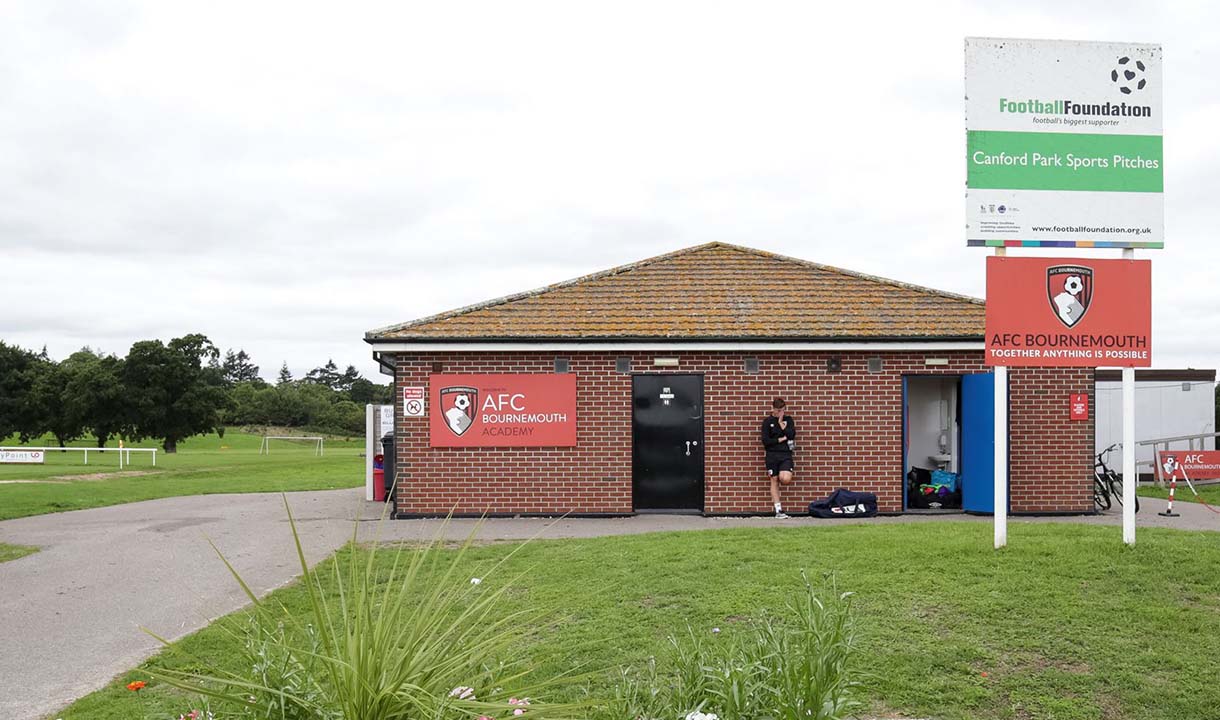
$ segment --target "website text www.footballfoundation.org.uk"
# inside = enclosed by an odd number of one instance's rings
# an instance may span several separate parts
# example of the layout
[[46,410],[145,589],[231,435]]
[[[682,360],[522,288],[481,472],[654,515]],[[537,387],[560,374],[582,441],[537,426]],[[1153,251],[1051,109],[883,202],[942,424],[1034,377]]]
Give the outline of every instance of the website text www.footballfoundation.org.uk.
[[1126,227],[1104,226],[1070,225],[1055,225],[1051,226],[1031,226],[1030,231],[1044,233],[1078,233],[1101,234],[1128,234],[1143,235],[1152,233],[1152,227]]

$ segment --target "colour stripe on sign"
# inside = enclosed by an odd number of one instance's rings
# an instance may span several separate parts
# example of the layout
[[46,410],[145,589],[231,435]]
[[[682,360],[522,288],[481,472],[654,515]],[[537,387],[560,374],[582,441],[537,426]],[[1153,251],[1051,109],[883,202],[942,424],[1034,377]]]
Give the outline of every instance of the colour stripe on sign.
[[1004,131],[971,131],[967,133],[967,187],[971,189],[1113,191],[1159,193],[1163,191],[1162,136],[1016,132]]
[[1144,242],[1134,241],[1130,242],[1112,241],[1051,241],[1029,240],[968,239],[968,247],[1042,247],[1123,249],[1127,248],[1142,249],[1164,249],[1164,242]]

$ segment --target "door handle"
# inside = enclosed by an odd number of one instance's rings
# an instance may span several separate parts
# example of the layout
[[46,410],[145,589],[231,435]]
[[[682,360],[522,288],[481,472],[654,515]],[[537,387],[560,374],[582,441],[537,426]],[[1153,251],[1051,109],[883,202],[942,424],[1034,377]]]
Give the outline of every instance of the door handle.
[[690,450],[691,448],[691,441],[686,441],[686,455],[688,458],[691,454]]

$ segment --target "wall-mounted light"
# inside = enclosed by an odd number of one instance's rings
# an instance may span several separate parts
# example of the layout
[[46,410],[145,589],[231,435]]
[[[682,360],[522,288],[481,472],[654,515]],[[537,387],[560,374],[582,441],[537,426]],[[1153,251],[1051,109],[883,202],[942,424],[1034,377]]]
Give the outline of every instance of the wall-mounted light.
[[653,359],[653,365],[657,367],[679,367],[679,358],[663,358],[659,357]]
[[945,358],[925,358],[925,366],[949,366],[949,359]]

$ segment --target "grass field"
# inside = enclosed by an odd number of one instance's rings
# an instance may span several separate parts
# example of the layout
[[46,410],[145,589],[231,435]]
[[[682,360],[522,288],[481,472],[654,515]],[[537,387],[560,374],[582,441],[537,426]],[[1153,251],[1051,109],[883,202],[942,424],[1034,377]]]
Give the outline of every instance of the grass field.
[[[1144,720],[1218,717],[1220,689],[1213,676],[1220,649],[1220,545],[1215,534],[1144,529],[1135,548],[1122,548],[1111,529],[1051,523],[1015,526],[1009,549],[993,552],[989,525],[968,523],[747,529],[537,542],[511,559],[501,573],[480,585],[489,591],[519,572],[527,572],[502,610],[543,609],[559,621],[548,625],[543,642],[522,648],[541,676],[581,665],[601,669],[594,690],[605,692],[615,666],[642,662],[662,649],[664,637],[688,626],[710,638],[713,626],[730,636],[745,617],[782,606],[800,586],[799,570],[836,572],[840,588],[858,593],[859,668],[871,713],[945,719]],[[150,677],[137,669],[57,715],[68,720],[121,720],[174,717],[200,702],[154,681],[140,694],[124,690],[125,683]],[[222,626],[237,621],[234,616],[190,636],[151,662],[158,666],[185,667],[185,652],[237,670],[234,639]],[[481,576],[514,545],[477,547],[469,561],[468,576]],[[305,613],[306,599],[301,587],[290,587],[275,594],[291,613]],[[116,625],[135,626],[141,618],[122,618]],[[378,558],[384,567],[393,557],[386,552]]]
[[1,563],[21,558],[38,551],[38,548],[34,547],[19,545],[15,545],[4,543],[0,543],[0,563]]
[[[1206,503],[1220,509],[1220,484],[1210,484],[1204,485],[1196,482],[1195,487]],[[1141,485],[1138,490],[1139,496],[1155,497],[1164,499],[1168,497],[1168,488],[1159,488],[1154,485]],[[1198,499],[1185,483],[1179,483],[1175,493],[1175,502],[1198,502]]]
[[[313,447],[306,443],[273,441],[271,455],[258,454],[262,436],[231,430],[222,438],[216,435],[199,436],[180,442],[176,454],[157,453],[155,468],[148,454],[132,454],[131,464],[120,472],[116,452],[90,453],[87,466],[80,452],[47,452],[45,465],[0,465],[0,520],[54,512],[111,505],[163,497],[217,493],[316,490],[358,486],[363,483],[363,439],[327,438],[324,457],[315,457]],[[55,445],[47,437],[29,445]],[[79,447],[93,446],[89,440],[73,444]],[[17,445],[14,437],[0,444]],[[155,447],[155,442],[140,443],[143,447]]]

